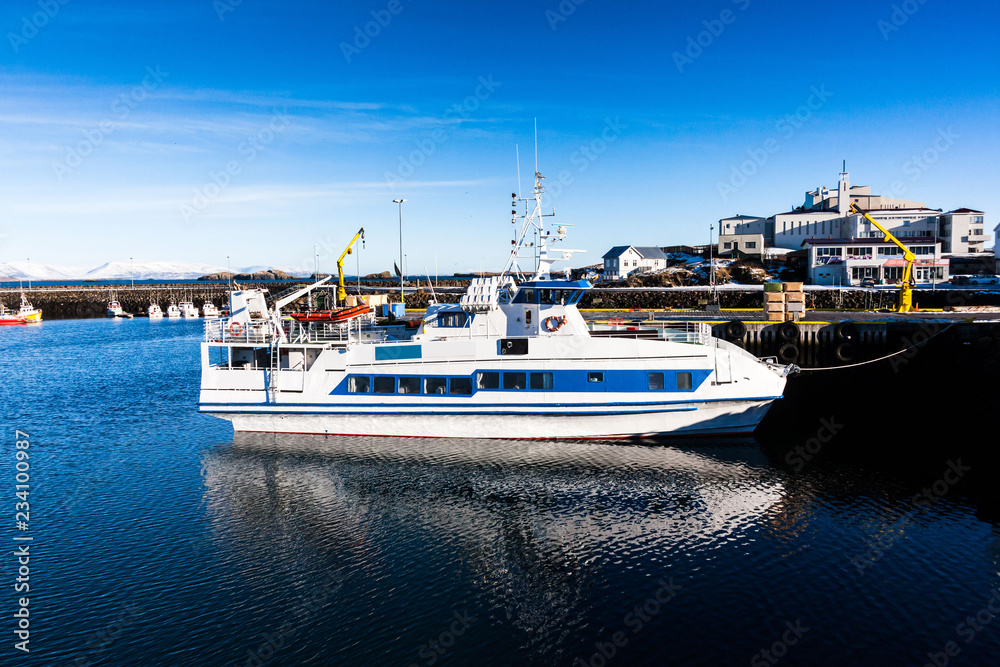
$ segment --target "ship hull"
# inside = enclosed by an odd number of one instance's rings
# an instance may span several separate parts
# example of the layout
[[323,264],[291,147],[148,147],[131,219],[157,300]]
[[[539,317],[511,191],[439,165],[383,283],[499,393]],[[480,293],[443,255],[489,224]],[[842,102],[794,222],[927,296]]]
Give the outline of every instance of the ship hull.
[[359,411],[348,408],[321,409],[316,406],[277,406],[256,408],[252,413],[236,407],[226,408],[201,407],[203,412],[232,422],[235,431],[343,435],[445,438],[457,437],[515,439],[651,437],[673,435],[714,435],[751,433],[769,409],[776,396],[746,400],[694,402],[639,406],[633,408],[613,410],[606,406],[581,406],[567,407],[525,406],[447,411],[439,409],[427,413],[414,408],[406,412],[378,410]]

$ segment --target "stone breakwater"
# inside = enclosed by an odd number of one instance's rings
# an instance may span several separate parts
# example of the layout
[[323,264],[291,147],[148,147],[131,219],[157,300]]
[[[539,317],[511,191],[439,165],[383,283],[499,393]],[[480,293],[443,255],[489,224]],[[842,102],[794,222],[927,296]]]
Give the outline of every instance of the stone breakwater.
[[[711,296],[709,289],[677,289],[593,288],[581,300],[580,307],[610,310],[647,309],[702,309]],[[190,300],[200,309],[208,300],[220,308],[228,302],[228,283],[116,286],[113,293],[126,312],[144,316],[150,303],[157,303],[164,311],[172,301]],[[42,309],[45,320],[105,317],[111,292],[107,287],[34,287],[24,292],[35,307]],[[876,310],[888,308],[895,304],[898,292],[891,290],[839,289],[810,290],[806,289],[806,308],[830,310]],[[993,305],[1000,305],[1000,291],[957,290],[917,291],[914,298],[920,308],[942,308]],[[721,308],[762,308],[762,292],[759,287],[743,289],[727,289],[716,292]],[[457,303],[464,292],[467,281],[442,281],[435,293],[438,303]],[[366,281],[362,287],[363,294],[388,294],[392,302],[399,302],[399,285],[390,281]],[[405,300],[408,308],[427,308],[432,298],[431,291],[424,287],[407,286]],[[16,309],[20,301],[20,289],[0,290],[0,301],[8,308]],[[248,283],[240,286],[269,289],[273,295],[295,288],[294,284]],[[314,297],[319,307],[332,307],[329,296],[331,290],[322,289]],[[348,285],[348,293],[355,294],[358,288]]]

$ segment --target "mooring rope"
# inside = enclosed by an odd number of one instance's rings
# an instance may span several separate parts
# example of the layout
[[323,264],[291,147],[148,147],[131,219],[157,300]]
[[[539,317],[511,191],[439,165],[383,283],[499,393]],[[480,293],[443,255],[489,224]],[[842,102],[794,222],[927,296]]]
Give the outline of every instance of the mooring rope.
[[884,356],[870,360],[842,366],[814,368],[800,368],[799,372],[837,370],[866,365],[884,360],[898,355],[920,346],[928,342],[937,336],[946,331],[959,322],[952,322],[951,324],[925,339],[908,347]]

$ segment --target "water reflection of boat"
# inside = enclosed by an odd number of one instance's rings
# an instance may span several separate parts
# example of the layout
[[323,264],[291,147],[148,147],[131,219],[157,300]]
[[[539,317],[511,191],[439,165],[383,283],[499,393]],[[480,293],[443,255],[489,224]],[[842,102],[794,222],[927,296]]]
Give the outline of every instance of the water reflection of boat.
[[[532,634],[542,627],[567,627],[589,612],[591,586],[608,560],[640,554],[712,551],[717,545],[747,539],[764,525],[785,494],[753,441],[734,439],[707,452],[688,445],[623,447],[614,441],[530,441],[338,437],[237,433],[232,446],[212,450],[203,460],[206,505],[220,549],[249,550],[244,556],[259,562],[268,555],[309,544],[357,567],[378,570],[381,553],[422,549],[430,559],[446,553],[463,564],[464,575],[493,608],[504,610],[511,625]],[[257,537],[283,525],[280,536],[263,542]],[[287,524],[287,508],[295,507],[296,523]]]

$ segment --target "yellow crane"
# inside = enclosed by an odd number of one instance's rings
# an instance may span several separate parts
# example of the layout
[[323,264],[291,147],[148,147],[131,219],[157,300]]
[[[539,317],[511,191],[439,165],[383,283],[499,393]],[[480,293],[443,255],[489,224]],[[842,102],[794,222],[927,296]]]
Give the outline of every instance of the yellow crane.
[[854,202],[851,202],[851,211],[859,214],[884,234],[884,242],[892,242],[902,250],[905,263],[900,288],[897,312],[904,313],[911,311],[913,302],[911,280],[911,276],[916,257],[906,246]]
[[344,275],[344,268],[343,266],[345,257],[353,252],[352,249],[359,239],[364,240],[364,227],[362,227],[354,236],[343,253],[336,262],[339,276],[339,284],[337,292],[338,300],[343,303],[347,297]]

